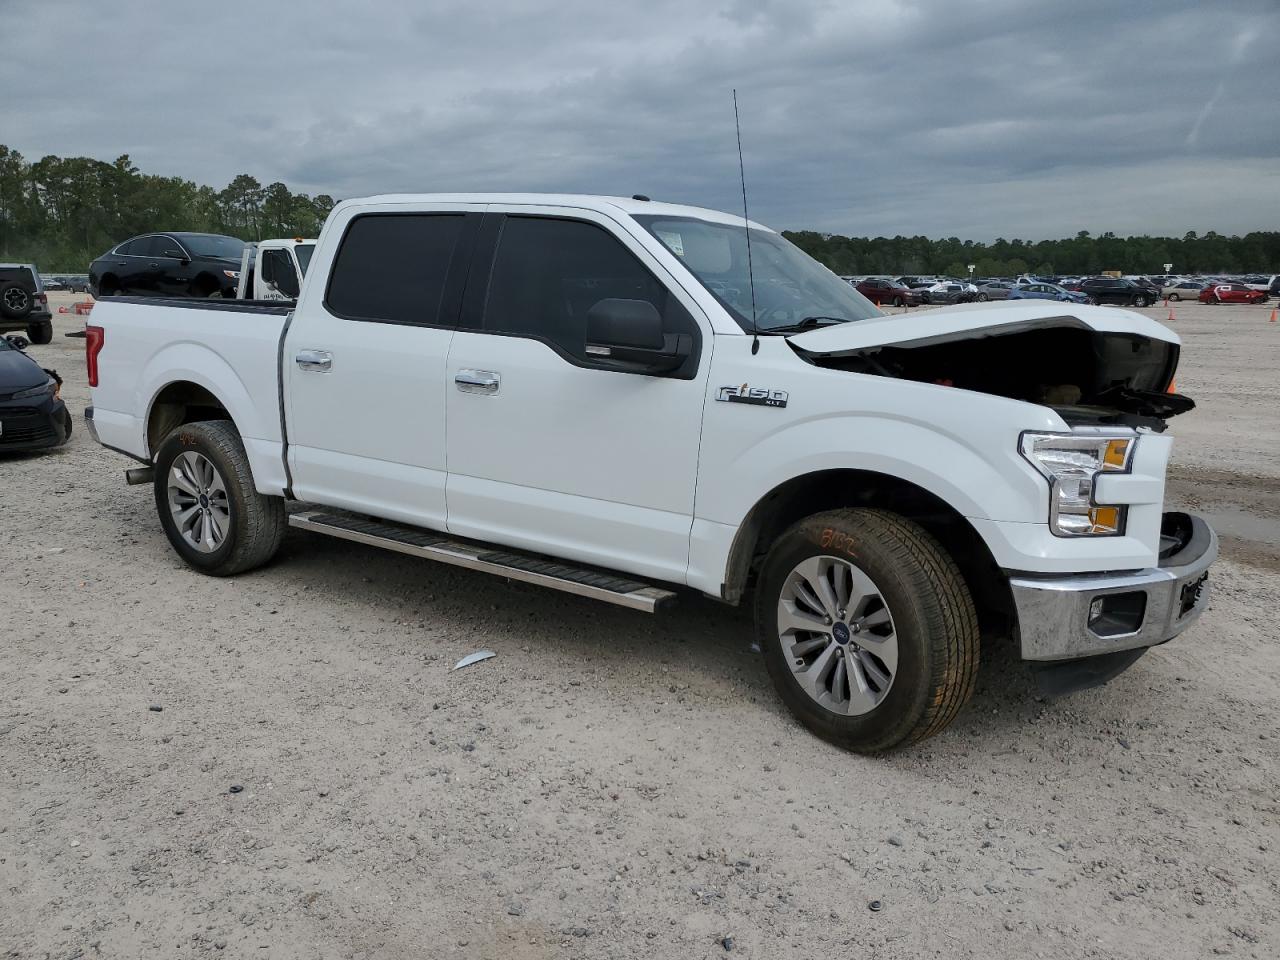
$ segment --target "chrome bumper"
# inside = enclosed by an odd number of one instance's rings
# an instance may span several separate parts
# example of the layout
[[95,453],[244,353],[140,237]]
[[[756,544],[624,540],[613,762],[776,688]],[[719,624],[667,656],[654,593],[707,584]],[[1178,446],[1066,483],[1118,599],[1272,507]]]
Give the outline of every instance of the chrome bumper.
[[[1207,607],[1209,596],[1207,570],[1218,555],[1217,536],[1200,517],[1190,516],[1191,532],[1185,544],[1160,567],[1120,574],[1082,574],[1065,577],[1013,574],[1009,581],[1018,618],[1022,659],[1048,661],[1081,658],[1152,646],[1169,640],[1194,623]],[[1095,600],[1119,610],[1119,615],[1091,613]]]

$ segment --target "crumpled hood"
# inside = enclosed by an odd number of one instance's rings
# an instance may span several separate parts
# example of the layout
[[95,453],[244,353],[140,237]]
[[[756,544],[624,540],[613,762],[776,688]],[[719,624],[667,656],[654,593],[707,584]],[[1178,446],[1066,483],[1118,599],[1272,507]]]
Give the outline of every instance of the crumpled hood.
[[967,304],[834,325],[788,336],[789,343],[807,353],[834,356],[881,346],[923,346],[959,340],[971,340],[986,334],[1001,335],[1036,329],[1070,327],[1106,333],[1133,334],[1180,345],[1178,336],[1160,322],[1132,311],[1117,308],[1049,301],[1005,301]]

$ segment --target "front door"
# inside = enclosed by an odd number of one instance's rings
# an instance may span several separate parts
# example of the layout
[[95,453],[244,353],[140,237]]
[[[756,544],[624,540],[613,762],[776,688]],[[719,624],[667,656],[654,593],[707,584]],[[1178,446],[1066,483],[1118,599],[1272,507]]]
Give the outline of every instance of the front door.
[[[701,425],[712,339],[709,326],[697,307],[639,242],[605,215],[563,208],[509,207],[503,215],[492,205],[481,234],[459,330],[454,336],[447,367],[448,529],[453,533],[682,583],[686,578]],[[666,376],[627,372],[585,349],[586,314],[597,302],[613,298],[650,301],[663,318],[665,332],[691,334],[696,348],[683,367]]]
[[442,530],[445,522],[445,367],[469,255],[483,205],[452,204],[426,211],[420,202],[404,208],[385,203],[346,208],[332,225],[317,256],[322,263],[334,258],[327,278],[321,270],[311,277],[315,287],[302,297],[284,344],[286,413],[293,492],[300,499]]

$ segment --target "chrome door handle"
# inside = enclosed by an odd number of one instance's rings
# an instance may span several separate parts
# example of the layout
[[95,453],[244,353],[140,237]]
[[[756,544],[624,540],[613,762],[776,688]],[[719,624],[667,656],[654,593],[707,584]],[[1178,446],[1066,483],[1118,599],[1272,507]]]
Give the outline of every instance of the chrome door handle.
[[490,371],[467,369],[461,369],[455,376],[455,383],[461,392],[493,395],[498,393],[500,388],[500,374]]
[[326,351],[308,350],[299,350],[294,360],[302,370],[329,371],[332,366],[332,354]]

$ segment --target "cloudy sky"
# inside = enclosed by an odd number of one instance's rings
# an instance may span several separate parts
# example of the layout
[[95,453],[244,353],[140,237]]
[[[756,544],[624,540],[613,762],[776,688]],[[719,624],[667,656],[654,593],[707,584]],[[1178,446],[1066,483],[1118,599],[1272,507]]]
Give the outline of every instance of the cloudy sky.
[[168,0],[0,0],[6,40],[0,63],[0,140],[32,159],[45,155],[130,156],[143,170],[223,186],[238,172],[337,197],[396,191],[518,190],[633,193],[727,209],[740,205],[730,89],[738,87],[752,217],[780,228],[809,228],[851,234],[1046,238],[1088,231],[1171,234],[1280,228],[1280,0],[630,0],[358,2],[351,0],[230,0],[198,5]]

